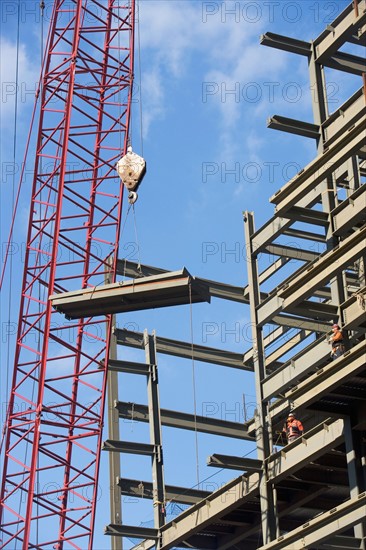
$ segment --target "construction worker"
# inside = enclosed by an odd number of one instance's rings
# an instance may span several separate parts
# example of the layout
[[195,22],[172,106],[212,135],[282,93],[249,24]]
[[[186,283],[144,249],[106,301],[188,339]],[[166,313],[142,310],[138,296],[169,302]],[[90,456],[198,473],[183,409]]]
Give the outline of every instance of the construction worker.
[[329,339],[328,343],[332,345],[331,358],[334,360],[344,354],[345,350],[343,335],[339,325],[335,323],[332,327],[332,330],[333,334]]
[[289,413],[285,424],[282,431],[286,434],[287,439],[287,443],[290,443],[298,438],[302,436],[304,430],[301,422],[297,419],[294,412]]

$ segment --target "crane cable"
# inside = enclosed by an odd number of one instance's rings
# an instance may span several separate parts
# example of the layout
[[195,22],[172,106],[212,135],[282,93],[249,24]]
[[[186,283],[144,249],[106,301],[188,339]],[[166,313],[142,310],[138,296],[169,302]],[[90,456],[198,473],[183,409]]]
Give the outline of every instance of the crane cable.
[[142,78],[141,55],[141,43],[140,36],[141,38],[140,25],[140,4],[139,0],[137,0],[136,4],[137,8],[137,28],[138,50],[138,54],[139,76],[139,101],[140,109],[139,107],[140,125],[140,131],[141,153],[142,158],[143,156],[143,118],[142,95]]
[[[18,105],[19,70],[20,29],[20,0],[18,0],[17,34],[16,43],[15,81],[14,117],[13,152],[13,163],[12,186],[12,212],[14,211],[15,201],[15,171],[16,159],[17,137]],[[9,282],[8,305],[7,325],[8,329],[7,342],[6,379],[5,384],[6,395],[10,395],[9,386],[10,364],[10,324],[12,307],[13,285],[13,254],[11,254],[9,264]],[[6,420],[5,422],[3,432],[3,436],[5,435],[6,427]],[[0,446],[0,450],[1,452],[3,441],[3,437]],[[8,247],[10,244],[11,236],[8,243]]]
[[199,488],[200,483],[199,460],[198,430],[197,429],[197,409],[196,386],[195,359],[194,356],[193,330],[193,318],[192,297],[192,293],[191,282],[189,282],[189,294],[190,316],[190,325],[191,347],[192,371],[193,400],[194,410],[194,420],[195,442],[196,464],[197,487]]

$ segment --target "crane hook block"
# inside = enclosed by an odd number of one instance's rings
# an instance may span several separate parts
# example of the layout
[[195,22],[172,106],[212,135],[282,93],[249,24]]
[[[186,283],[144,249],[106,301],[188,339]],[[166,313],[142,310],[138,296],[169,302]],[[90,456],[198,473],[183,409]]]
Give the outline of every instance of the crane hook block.
[[132,151],[132,147],[128,146],[127,152],[118,162],[116,168],[120,178],[125,186],[129,192],[135,192],[138,188],[146,172],[146,163],[144,159]]

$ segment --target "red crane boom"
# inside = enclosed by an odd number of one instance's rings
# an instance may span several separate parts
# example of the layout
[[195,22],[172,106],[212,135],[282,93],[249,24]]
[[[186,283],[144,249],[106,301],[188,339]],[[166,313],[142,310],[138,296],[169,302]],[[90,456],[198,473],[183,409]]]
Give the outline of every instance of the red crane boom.
[[106,380],[105,360],[109,352],[111,317],[101,319],[87,318],[72,323],[50,306],[49,295],[103,284],[107,272],[114,281],[121,217],[123,187],[115,169],[117,160],[127,151],[133,78],[134,0],[123,4],[118,0],[54,0],[39,99],[39,122],[25,262],[13,378],[7,418],[4,467],[1,489],[1,548],[13,549],[17,545],[23,548],[92,548],[95,517]]

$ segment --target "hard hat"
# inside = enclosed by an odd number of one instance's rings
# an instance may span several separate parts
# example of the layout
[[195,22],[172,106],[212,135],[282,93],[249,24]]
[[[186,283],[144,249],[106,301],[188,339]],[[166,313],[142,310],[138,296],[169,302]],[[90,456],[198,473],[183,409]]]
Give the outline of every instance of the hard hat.
[[292,412],[291,411],[288,415],[288,417],[295,417],[295,414]]
[[339,329],[340,328],[338,324],[334,324],[333,323],[332,328],[338,328]]

